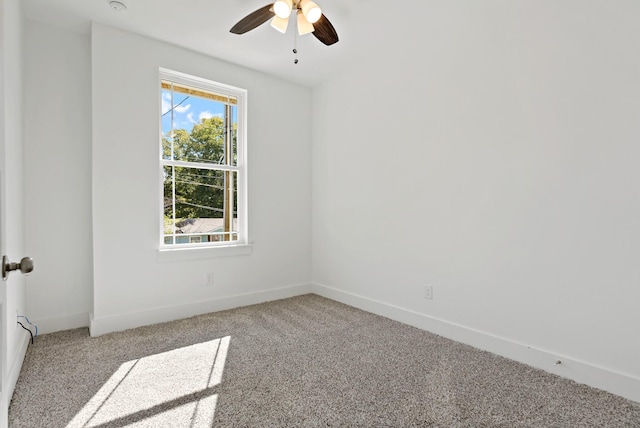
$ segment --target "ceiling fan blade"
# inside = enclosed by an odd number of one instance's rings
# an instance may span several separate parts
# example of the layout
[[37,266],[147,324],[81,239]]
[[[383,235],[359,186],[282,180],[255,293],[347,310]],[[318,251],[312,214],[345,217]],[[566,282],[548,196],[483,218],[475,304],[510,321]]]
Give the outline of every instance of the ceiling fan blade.
[[272,9],[273,2],[251,13],[242,19],[231,28],[229,32],[236,34],[243,34],[259,26],[267,21],[275,15]]
[[319,40],[323,43],[328,46],[333,44],[339,41],[338,35],[335,29],[331,23],[323,13],[320,19],[315,23],[313,24],[314,28],[313,35]]

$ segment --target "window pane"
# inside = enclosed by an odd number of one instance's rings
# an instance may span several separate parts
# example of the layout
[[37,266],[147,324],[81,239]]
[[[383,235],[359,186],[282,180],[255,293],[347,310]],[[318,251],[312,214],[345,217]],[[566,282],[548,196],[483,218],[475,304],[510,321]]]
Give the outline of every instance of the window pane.
[[[241,213],[242,218],[238,220],[237,195],[238,189],[243,194],[247,189],[237,187],[238,178],[246,175],[241,161],[245,148],[242,134],[238,134],[239,122],[245,111],[243,95],[246,91],[185,74],[162,69],[160,73],[161,119],[161,166],[163,170],[163,218],[164,223],[162,241],[165,245],[176,245],[185,244],[195,246],[204,245],[208,242],[240,241],[246,243],[246,236],[240,236],[246,224],[245,212]],[[221,171],[218,166],[231,167],[237,171]]]
[[237,123],[237,99],[223,95],[208,92],[198,89],[163,81],[161,93],[162,99],[162,116],[163,158],[191,162],[196,162],[231,165],[236,165]]
[[185,244],[201,242],[232,241],[238,239],[237,211],[236,206],[237,172],[213,170],[194,168],[164,166],[164,172],[165,244]]

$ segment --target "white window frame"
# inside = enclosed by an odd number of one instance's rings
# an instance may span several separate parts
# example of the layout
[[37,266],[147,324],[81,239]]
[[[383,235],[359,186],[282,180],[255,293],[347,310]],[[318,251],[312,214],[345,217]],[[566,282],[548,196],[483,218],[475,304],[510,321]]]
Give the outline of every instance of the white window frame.
[[[246,150],[247,142],[247,90],[168,69],[160,68],[158,83],[158,127],[159,131],[158,144],[158,156],[159,160],[158,175],[159,196],[158,211],[159,225],[158,232],[159,240],[158,259],[167,261],[214,256],[221,256],[250,254],[252,250],[248,235],[247,160]],[[199,164],[180,161],[163,159],[162,140],[162,124],[160,120],[162,113],[162,98],[161,84],[163,80],[194,87],[209,92],[230,96],[237,99],[237,121],[236,162],[235,166],[218,165],[215,169],[235,171],[237,175],[237,227],[238,239],[234,241],[226,241],[180,244],[164,244],[164,166],[195,166]]]

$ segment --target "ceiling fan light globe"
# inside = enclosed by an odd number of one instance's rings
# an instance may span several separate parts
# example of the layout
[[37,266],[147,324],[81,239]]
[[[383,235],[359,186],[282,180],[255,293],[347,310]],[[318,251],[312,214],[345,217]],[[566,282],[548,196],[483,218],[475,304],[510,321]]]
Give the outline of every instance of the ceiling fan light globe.
[[298,34],[301,36],[312,32],[315,30],[313,25],[309,22],[305,18],[302,13],[298,13],[297,20]]
[[310,0],[303,0],[301,3],[301,8],[304,16],[308,22],[312,24],[318,21],[322,15],[321,8],[317,4]]
[[285,34],[288,26],[289,18],[281,18],[278,16],[274,16],[274,17],[271,22],[271,26],[278,31]]
[[292,9],[292,0],[277,0],[273,5],[273,10],[276,15],[281,18],[287,18],[291,15]]

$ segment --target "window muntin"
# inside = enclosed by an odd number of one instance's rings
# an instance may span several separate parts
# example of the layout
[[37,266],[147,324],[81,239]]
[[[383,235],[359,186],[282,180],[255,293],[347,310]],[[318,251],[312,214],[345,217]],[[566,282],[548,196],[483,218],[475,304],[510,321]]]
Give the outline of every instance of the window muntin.
[[161,72],[160,86],[161,102],[161,150],[160,159],[162,175],[162,220],[161,247],[168,248],[230,245],[247,243],[246,230],[246,172],[244,168],[244,124],[246,91],[191,76],[165,70]]

